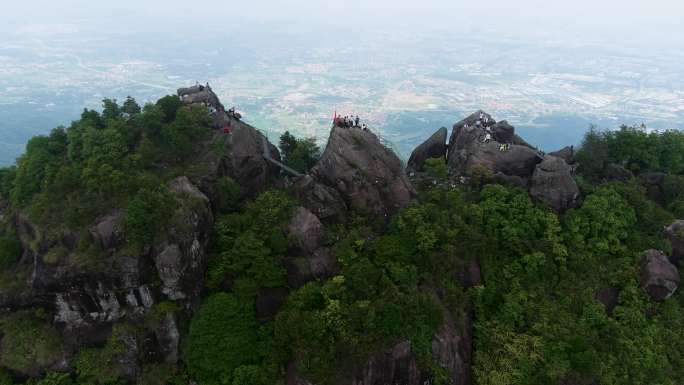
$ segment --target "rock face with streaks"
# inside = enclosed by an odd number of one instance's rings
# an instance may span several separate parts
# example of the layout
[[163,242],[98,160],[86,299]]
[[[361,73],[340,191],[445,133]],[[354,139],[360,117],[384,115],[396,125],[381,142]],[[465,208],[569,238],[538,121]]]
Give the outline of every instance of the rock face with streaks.
[[[203,282],[205,262],[205,251],[214,220],[209,200],[187,177],[179,177],[168,183],[175,205],[169,208],[170,227],[151,247],[137,250],[126,246],[126,237],[123,223],[126,216],[125,210],[117,209],[97,218],[87,232],[78,234],[67,233],[56,239],[40,238],[45,232],[22,215],[16,215],[15,226],[25,252],[16,269],[30,271],[24,286],[11,293],[2,293],[0,306],[15,309],[41,307],[53,309],[52,323],[60,332],[60,337],[65,345],[64,366],[68,368],[76,348],[84,346],[101,346],[111,339],[113,326],[139,319],[150,312],[158,302],[173,300],[193,306],[198,302]],[[157,344],[149,348],[161,352],[166,362],[175,362],[178,358],[179,331],[173,313],[163,318],[155,332]],[[121,376],[132,381],[138,376],[137,367],[139,356],[145,354],[140,336],[135,333],[115,336],[126,348],[126,354],[117,359]],[[93,245],[85,255],[82,248],[84,243]],[[30,376],[37,373],[23,373]]]
[[337,190],[322,183],[315,181],[313,177],[306,175],[297,180],[292,187],[293,192],[298,201],[302,204],[322,221],[327,221],[340,222],[345,219],[348,209],[344,200]]

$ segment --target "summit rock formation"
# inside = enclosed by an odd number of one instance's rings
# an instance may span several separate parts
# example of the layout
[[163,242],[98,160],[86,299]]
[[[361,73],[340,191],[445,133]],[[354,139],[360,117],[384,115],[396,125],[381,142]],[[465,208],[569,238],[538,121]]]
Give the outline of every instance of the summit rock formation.
[[476,173],[489,172],[495,181],[529,189],[531,196],[547,205],[556,212],[562,212],[578,205],[579,189],[573,177],[574,149],[567,147],[557,152],[547,155],[536,149],[515,133],[515,128],[505,120],[497,122],[487,113],[480,110],[454,124],[447,149],[443,145],[447,133],[445,128],[440,129],[412,152],[407,169],[408,172],[420,172],[426,159],[443,157],[446,151],[446,160],[451,177],[468,177]]
[[[458,175],[468,175],[478,168],[484,168],[490,170],[493,174],[499,173],[509,176],[516,176],[528,181],[531,177],[537,164],[543,160],[539,152],[530,146],[514,133],[514,128],[505,121],[497,123],[489,114],[479,111],[454,124],[450,140],[447,160],[451,173]],[[502,144],[509,145],[505,151],[500,150]],[[487,139],[487,132],[491,132],[491,138]]]
[[389,149],[383,145],[377,136],[370,131],[359,128],[344,128],[336,126],[332,128],[326,148],[320,159],[310,172],[314,179],[337,190],[345,200],[347,205],[351,208],[376,215],[388,216],[407,206],[416,193],[405,173],[400,159]]

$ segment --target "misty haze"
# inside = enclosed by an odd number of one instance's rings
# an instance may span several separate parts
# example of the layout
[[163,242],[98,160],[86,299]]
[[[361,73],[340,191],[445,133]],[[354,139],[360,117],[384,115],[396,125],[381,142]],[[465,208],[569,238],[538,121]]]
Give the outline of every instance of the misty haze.
[[98,108],[104,96],[121,100],[130,94],[145,103],[170,93],[182,85],[209,82],[224,102],[243,111],[246,120],[266,130],[272,139],[286,130],[325,141],[329,122],[334,112],[361,114],[406,157],[427,133],[441,126],[449,127],[457,117],[480,108],[507,119],[539,147],[550,151],[568,143],[577,143],[591,123],[603,128],[642,123],[655,129],[684,127],[683,29],[678,20],[684,7],[676,1],[658,1],[648,5],[622,1],[596,2],[583,1],[561,6],[534,1],[517,2],[487,1],[464,5],[447,2],[316,2],[303,0],[280,3],[266,1],[244,2],[202,1],[191,3],[160,1],[145,2],[119,1],[112,5],[81,1],[35,2],[5,6],[0,45],[0,163],[9,164],[22,152],[27,139],[78,118],[82,108]]

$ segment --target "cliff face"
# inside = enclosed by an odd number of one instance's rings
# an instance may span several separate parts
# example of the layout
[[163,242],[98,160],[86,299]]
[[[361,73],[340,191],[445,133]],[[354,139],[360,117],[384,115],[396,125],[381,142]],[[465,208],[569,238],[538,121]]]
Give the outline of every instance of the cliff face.
[[[32,272],[11,294],[4,293],[1,306],[10,308],[15,312],[23,308],[40,307],[51,309],[53,313],[52,324],[58,329],[64,344],[64,355],[59,362],[46,362],[22,374],[36,375],[47,369],[68,369],[74,352],[82,346],[99,346],[107,341],[115,324],[138,322],[160,302],[172,300],[191,308],[197,304],[203,283],[206,247],[214,220],[209,200],[187,177],[179,177],[169,183],[174,205],[169,208],[170,226],[164,236],[155,240],[153,246],[138,250],[128,246],[123,231],[124,210],[116,209],[98,218],[89,229],[89,234],[65,234],[59,243],[49,243],[40,237],[51,229],[37,227],[20,214],[15,221],[24,250],[21,263],[15,268]],[[179,337],[174,314],[168,314],[164,319],[161,327],[154,331],[157,343],[137,352],[142,343],[139,336],[123,336],[133,355],[121,368],[135,378],[137,362],[151,350],[159,352],[167,362],[177,362]],[[84,237],[90,237],[96,248],[83,252],[78,247]],[[11,368],[21,372],[26,368]]]
[[227,133],[222,130],[213,130],[209,139],[202,143],[203,150],[187,162],[196,165],[201,168],[200,174],[195,176],[198,186],[212,198],[215,194],[216,182],[219,178],[227,176],[233,179],[240,186],[243,198],[252,197],[264,191],[270,186],[276,185],[280,186],[280,168],[265,160],[263,154],[266,146],[272,159],[280,160],[279,150],[257,129],[237,119],[230,119],[231,132]]

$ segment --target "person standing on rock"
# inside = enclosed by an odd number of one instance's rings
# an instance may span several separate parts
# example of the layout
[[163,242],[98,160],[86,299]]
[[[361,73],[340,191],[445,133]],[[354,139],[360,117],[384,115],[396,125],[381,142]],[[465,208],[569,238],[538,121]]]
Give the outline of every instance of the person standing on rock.
[[358,115],[355,118],[355,127],[359,127],[360,119]]

